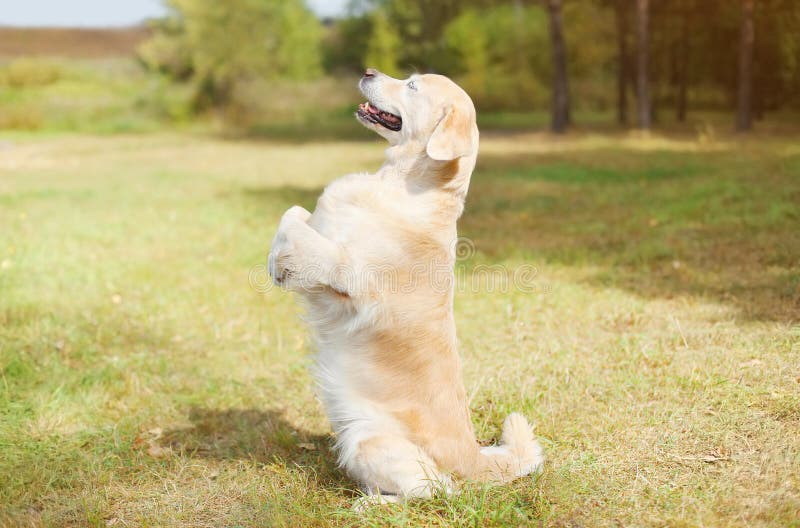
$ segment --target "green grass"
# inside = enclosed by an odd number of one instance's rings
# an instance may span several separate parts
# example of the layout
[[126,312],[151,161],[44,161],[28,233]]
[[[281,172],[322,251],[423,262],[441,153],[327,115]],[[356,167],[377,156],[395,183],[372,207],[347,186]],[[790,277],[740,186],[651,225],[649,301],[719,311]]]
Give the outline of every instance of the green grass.
[[147,72],[131,58],[115,58],[91,59],[19,58],[0,62],[0,130],[32,130],[51,133],[69,131],[92,133],[116,133],[151,132],[164,128],[165,124],[179,124],[187,122],[190,116],[190,87],[171,83],[165,78]]
[[462,273],[482,264],[536,265],[537,291],[461,292],[456,297],[457,321],[474,422],[481,440],[492,440],[508,411],[520,410],[533,420],[549,456],[543,476],[496,488],[466,486],[461,495],[354,514],[349,507],[356,497],[353,484],[335,468],[328,427],[308,375],[310,344],[291,296],[279,291],[258,292],[267,247],[282,211],[295,202],[311,207],[324,185],[338,175],[378,167],[384,146],[377,142],[280,143],[224,141],[197,135],[161,134],[113,137],[16,135],[2,144],[0,166],[0,525],[17,526],[619,526],[800,526],[800,179],[800,148],[795,138],[768,137],[750,141],[574,136],[559,140],[539,134],[486,136],[460,231],[475,242],[477,253],[459,266]]

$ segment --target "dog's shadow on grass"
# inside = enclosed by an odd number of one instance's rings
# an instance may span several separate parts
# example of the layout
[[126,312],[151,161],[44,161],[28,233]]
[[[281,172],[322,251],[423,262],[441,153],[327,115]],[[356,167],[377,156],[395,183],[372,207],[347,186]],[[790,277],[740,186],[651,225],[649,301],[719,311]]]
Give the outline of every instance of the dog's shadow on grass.
[[190,426],[165,431],[158,444],[188,458],[205,458],[221,460],[247,460],[263,464],[276,462],[303,467],[312,467],[320,482],[325,485],[347,488],[349,483],[336,466],[336,455],[331,451],[332,439],[330,434],[312,433],[292,425],[280,411],[255,409],[214,409],[195,407],[189,411]]

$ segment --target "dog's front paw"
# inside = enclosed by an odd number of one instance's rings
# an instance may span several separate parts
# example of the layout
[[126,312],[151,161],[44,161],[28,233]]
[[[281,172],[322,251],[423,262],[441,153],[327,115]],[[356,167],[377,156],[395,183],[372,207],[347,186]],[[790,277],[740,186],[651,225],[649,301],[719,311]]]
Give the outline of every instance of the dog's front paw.
[[281,223],[290,219],[299,221],[305,223],[307,223],[311,216],[311,212],[300,206],[296,205],[289,208],[284,214],[282,218]]
[[296,273],[293,265],[291,256],[293,252],[292,246],[285,232],[279,230],[272,242],[271,249],[268,258],[268,270],[274,284],[281,287],[287,287],[291,279]]
[[277,232],[273,240],[270,252],[268,256],[268,270],[274,284],[286,289],[295,291],[313,287],[318,280],[313,255],[309,254],[309,243],[304,237],[308,238],[309,230],[306,222],[311,213],[300,207],[296,206],[291,208],[283,215]]

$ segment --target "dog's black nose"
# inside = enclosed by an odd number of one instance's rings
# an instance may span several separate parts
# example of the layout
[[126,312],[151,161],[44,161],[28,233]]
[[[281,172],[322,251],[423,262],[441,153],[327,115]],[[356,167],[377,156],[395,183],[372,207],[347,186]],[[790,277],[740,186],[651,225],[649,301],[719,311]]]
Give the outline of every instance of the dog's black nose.
[[374,77],[379,73],[377,69],[371,68],[367,68],[364,74],[364,78],[370,78]]

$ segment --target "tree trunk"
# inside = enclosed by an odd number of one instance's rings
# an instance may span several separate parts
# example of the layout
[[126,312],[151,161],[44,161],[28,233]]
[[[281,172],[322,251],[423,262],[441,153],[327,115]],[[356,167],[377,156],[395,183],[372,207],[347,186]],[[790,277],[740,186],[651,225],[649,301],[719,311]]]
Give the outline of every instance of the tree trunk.
[[681,30],[678,55],[678,77],[677,81],[678,85],[678,89],[676,105],[676,117],[678,122],[685,122],[687,112],[688,100],[687,94],[688,90],[688,74],[689,52],[689,21],[690,13],[689,6],[683,5],[683,10],[681,20]]
[[652,107],[650,95],[648,74],[649,22],[649,0],[637,0],[637,103],[638,125],[640,129],[646,130],[650,129],[652,122]]
[[754,8],[754,0],[742,0],[742,14],[740,34],[738,78],[737,130],[741,132],[748,131],[752,128],[752,68],[753,62],[754,28],[753,14]]
[[561,7],[561,0],[548,0],[547,4],[549,13],[553,68],[552,115],[551,128],[554,133],[564,133],[570,122],[569,96],[566,61],[566,48],[564,40]]
[[617,36],[618,56],[617,87],[617,120],[620,125],[627,125],[628,121],[628,105],[627,92],[630,61],[628,47],[629,17],[629,12],[627,8],[629,5],[629,0],[617,0],[615,12]]

